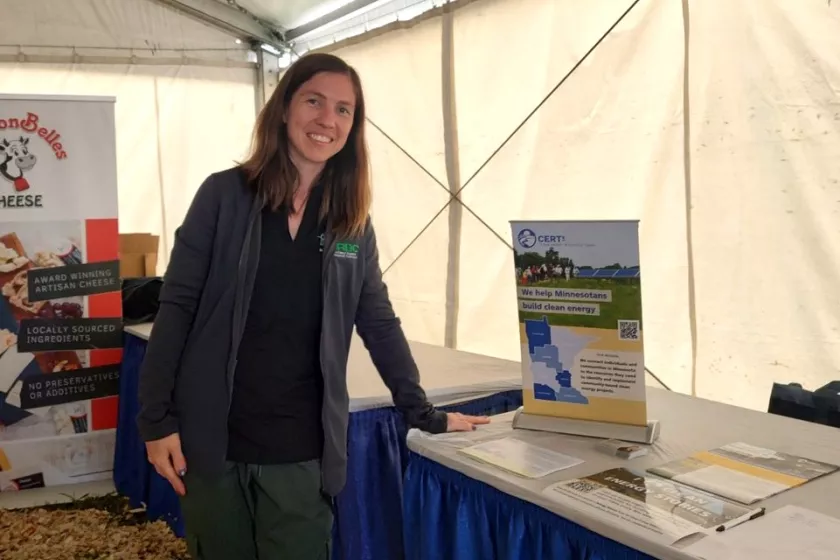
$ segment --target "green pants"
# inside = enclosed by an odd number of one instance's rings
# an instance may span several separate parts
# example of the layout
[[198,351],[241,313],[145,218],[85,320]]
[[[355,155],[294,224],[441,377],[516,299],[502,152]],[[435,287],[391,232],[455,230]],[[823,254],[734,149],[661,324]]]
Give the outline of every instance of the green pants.
[[303,463],[265,466],[228,463],[224,474],[221,478],[203,479],[187,473],[185,477],[186,494],[181,500],[189,552],[194,560],[329,560],[333,518],[330,500],[321,493],[321,478],[319,461]]

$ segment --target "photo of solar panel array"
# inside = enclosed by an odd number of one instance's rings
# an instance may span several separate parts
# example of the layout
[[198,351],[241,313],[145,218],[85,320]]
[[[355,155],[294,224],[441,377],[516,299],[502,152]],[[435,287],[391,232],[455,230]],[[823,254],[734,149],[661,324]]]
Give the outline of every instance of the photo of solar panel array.
[[598,269],[579,269],[576,276],[579,278],[635,278],[640,276],[640,268],[623,268],[619,269],[611,268],[600,268]]

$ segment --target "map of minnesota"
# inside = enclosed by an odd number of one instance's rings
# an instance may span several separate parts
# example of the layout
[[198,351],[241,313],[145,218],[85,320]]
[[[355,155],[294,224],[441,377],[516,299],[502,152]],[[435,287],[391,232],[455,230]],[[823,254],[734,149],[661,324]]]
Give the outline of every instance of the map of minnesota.
[[572,374],[569,369],[575,358],[595,338],[579,336],[564,327],[550,327],[547,316],[534,320],[525,320],[525,330],[529,348],[530,368],[533,375],[535,399],[581,404],[589,404],[588,399],[572,386]]

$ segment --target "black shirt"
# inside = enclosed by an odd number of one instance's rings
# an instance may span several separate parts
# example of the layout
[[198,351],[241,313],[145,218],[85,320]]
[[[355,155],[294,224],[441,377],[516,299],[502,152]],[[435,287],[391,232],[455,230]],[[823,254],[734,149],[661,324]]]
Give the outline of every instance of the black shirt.
[[323,442],[321,417],[323,384],[320,362],[320,343],[322,308],[322,281],[321,277],[323,225],[318,218],[323,188],[317,185],[310,194],[296,238],[291,238],[286,210],[263,210],[260,254],[253,292],[235,371],[233,396],[228,422],[229,431],[228,460],[254,464],[276,464],[306,461],[321,458]]

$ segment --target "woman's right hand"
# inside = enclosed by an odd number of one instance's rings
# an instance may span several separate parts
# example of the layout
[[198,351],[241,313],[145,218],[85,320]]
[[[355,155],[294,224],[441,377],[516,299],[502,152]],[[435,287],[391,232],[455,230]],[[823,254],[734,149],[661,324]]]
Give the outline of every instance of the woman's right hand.
[[160,439],[146,442],[148,460],[154,467],[156,472],[168,480],[179,496],[185,496],[185,487],[182,478],[186,473],[186,463],[182,451],[180,438],[178,432]]

